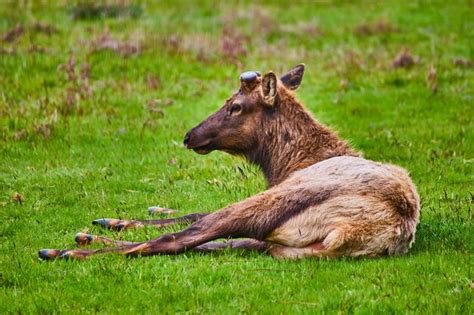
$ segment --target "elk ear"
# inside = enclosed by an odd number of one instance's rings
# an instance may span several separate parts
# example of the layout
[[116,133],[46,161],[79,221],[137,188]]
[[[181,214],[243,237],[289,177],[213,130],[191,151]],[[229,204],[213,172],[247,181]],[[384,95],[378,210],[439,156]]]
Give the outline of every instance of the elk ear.
[[305,65],[303,64],[299,64],[293,68],[281,77],[280,79],[285,86],[287,88],[291,90],[296,90],[300,85],[301,84],[304,73]]
[[275,97],[277,93],[277,80],[276,75],[272,72],[270,70],[270,72],[266,74],[263,78],[262,83],[262,90],[265,104],[270,107],[273,107],[275,99]]

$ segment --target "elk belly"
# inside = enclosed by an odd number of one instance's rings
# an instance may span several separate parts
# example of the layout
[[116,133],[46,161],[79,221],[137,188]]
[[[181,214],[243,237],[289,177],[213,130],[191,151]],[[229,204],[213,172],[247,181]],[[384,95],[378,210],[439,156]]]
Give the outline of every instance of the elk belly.
[[304,211],[296,215],[275,229],[266,239],[267,241],[287,246],[296,247],[304,247],[322,242],[325,246],[338,247],[350,240],[351,244],[354,248],[364,247],[364,243],[371,243],[370,239],[380,232],[379,230],[391,230],[390,226],[398,224],[389,219],[391,213],[386,204],[375,198],[357,195],[342,195],[327,200],[321,204],[309,207]]
[[292,247],[304,247],[309,245],[309,244],[321,242],[330,231],[329,227],[325,224],[324,219],[325,218],[324,214],[319,211],[320,206],[313,206],[294,216],[271,232],[269,236],[267,236],[266,241]]

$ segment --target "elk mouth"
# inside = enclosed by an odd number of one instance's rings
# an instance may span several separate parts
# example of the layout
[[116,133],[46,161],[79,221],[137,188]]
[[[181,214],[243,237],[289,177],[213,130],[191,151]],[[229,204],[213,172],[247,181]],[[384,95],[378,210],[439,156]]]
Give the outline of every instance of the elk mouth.
[[214,150],[213,145],[212,147],[211,141],[206,141],[205,143],[198,145],[189,145],[188,143],[187,148],[190,149],[191,149],[197,153],[203,155],[207,154]]

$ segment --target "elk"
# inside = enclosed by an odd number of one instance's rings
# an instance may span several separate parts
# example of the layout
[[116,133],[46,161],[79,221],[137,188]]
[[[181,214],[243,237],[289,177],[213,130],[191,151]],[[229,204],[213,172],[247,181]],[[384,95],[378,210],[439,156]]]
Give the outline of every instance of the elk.
[[[189,227],[180,232],[164,234],[157,238],[142,242],[132,242],[116,241],[100,236],[79,233],[75,240],[80,246],[98,242],[113,246],[95,250],[76,249],[68,250],[43,249],[38,252],[42,259],[67,258],[83,259],[92,255],[112,252],[132,256],[145,256],[161,254],[178,254],[188,251],[210,251],[225,248],[240,248],[260,251],[278,258],[293,259],[307,257],[374,257],[386,255],[398,255],[406,253],[414,241],[416,229],[419,220],[420,202],[416,189],[407,172],[402,168],[365,159],[345,141],[341,140],[336,133],[313,118],[296,98],[293,91],[299,87],[304,73],[304,65],[300,64],[279,78],[271,71],[262,76],[259,72],[252,71],[241,74],[239,90],[226,100],[220,109],[187,133],[183,144],[201,155],[217,150],[240,156],[260,167],[268,183],[268,189],[254,196],[211,213],[194,213],[182,217],[157,220],[131,220],[103,219],[95,220],[93,224],[117,230],[148,225],[159,227],[177,223],[190,223]],[[212,242],[223,237],[231,240],[224,242]]]

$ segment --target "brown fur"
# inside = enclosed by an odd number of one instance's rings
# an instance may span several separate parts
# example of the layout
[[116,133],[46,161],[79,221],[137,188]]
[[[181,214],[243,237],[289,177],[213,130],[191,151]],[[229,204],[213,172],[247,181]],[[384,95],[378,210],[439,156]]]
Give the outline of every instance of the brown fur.
[[[315,120],[311,116],[296,99],[292,91],[300,85],[305,66],[299,65],[279,80],[271,72],[263,77],[259,73],[249,72],[242,75],[240,90],[227,100],[222,108],[189,132],[185,138],[185,146],[203,154],[216,150],[244,156],[247,160],[260,166],[268,182],[269,189],[259,194],[210,214],[195,214],[176,219],[141,221],[106,221],[106,226],[113,228],[110,222],[123,228],[148,224],[164,226],[174,222],[194,222],[189,228],[177,233],[165,234],[156,239],[140,243],[119,242],[120,247],[89,251],[83,250],[39,252],[43,258],[62,257],[84,258],[90,255],[109,252],[119,252],[130,256],[164,254],[176,254],[192,249],[203,251],[235,246],[226,244],[207,242],[220,238],[248,237],[254,240],[236,242],[235,247],[267,251],[274,256],[282,258],[360,256],[396,255],[406,253],[413,242],[420,211],[419,199],[416,189],[406,171],[396,166],[374,162],[365,159],[332,131]],[[99,242],[110,244],[115,243],[105,238],[80,235],[79,239],[82,243]]]
[[302,169],[326,159],[337,156],[359,156],[360,154],[354,150],[344,141],[339,139],[337,135],[329,128],[316,121],[311,116],[295,98],[292,92],[280,85],[277,104],[271,113],[263,116],[260,128],[256,128],[256,136],[261,140],[256,148],[245,155],[250,162],[260,166],[264,173],[270,187],[280,183],[296,170]]

